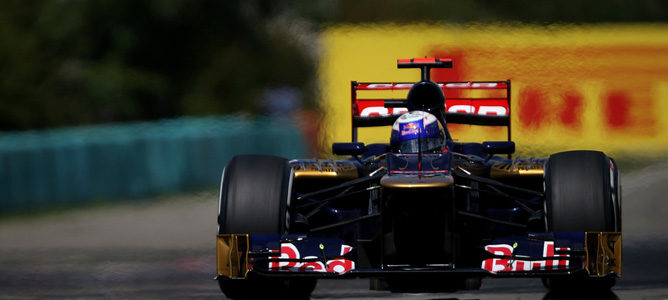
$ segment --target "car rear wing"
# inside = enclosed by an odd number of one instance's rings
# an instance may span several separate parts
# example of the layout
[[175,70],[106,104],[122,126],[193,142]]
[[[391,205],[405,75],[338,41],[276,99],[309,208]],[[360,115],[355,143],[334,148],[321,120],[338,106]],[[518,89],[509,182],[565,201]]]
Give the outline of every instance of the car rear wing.
[[[481,81],[459,82],[436,82],[443,90],[445,97],[445,118],[447,123],[489,126],[503,126],[507,127],[508,140],[511,140],[510,108],[511,104],[511,81]],[[374,94],[381,95],[396,92],[405,92],[412,87],[414,83],[391,83],[361,82],[351,81],[352,142],[357,142],[357,128],[362,127],[389,126],[393,124],[396,119],[403,113],[407,112],[406,99],[394,98],[375,97]]]

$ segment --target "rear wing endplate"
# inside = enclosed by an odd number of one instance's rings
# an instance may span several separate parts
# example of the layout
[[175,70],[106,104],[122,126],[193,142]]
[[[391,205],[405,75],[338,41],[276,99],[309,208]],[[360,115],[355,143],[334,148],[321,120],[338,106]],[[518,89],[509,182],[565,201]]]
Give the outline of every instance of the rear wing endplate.
[[[503,126],[507,127],[508,140],[511,140],[510,108],[511,104],[511,81],[482,81],[460,82],[436,82],[443,90],[445,97],[445,113],[446,123],[488,126]],[[364,95],[370,95],[377,91],[396,91],[409,90],[414,83],[380,83],[351,81],[352,142],[357,142],[357,128],[362,127],[389,126],[403,113],[407,112],[406,99],[374,97],[363,96],[358,98],[359,91],[364,91]]]

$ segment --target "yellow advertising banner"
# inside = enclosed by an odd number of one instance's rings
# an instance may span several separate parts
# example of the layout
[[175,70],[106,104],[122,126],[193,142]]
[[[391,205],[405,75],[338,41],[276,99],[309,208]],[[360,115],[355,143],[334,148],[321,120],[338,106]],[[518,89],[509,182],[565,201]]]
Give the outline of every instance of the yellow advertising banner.
[[[453,69],[432,69],[432,81],[512,81],[511,114],[512,135],[521,156],[546,155],[554,152],[577,149],[601,150],[612,156],[638,154],[654,156],[668,155],[668,24],[646,24],[626,25],[610,24],[581,26],[569,25],[540,26],[520,25],[513,26],[495,25],[468,26],[440,24],[398,26],[370,24],[331,27],[323,33],[320,40],[322,52],[319,68],[322,110],[325,116],[321,136],[322,145],[351,140],[351,80],[366,82],[414,82],[420,79],[419,71],[412,69],[397,69],[395,59],[421,57],[446,57],[454,59]],[[475,142],[506,139],[505,128],[451,125],[450,130],[455,141]],[[389,143],[390,127],[359,129],[359,141]],[[392,95],[400,98],[405,95]]]

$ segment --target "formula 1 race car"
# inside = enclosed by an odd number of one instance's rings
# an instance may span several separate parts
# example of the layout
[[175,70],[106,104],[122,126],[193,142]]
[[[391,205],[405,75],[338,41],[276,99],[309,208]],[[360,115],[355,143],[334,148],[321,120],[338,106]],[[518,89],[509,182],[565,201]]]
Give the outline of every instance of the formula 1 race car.
[[[370,278],[370,289],[398,292],[442,292],[480,288],[483,277],[537,277],[551,290],[582,283],[589,288],[609,290],[621,274],[621,206],[620,173],[614,160],[599,151],[572,151],[557,153],[545,158],[511,158],[516,146],[511,140],[510,98],[511,82],[434,82],[429,79],[431,68],[452,68],[452,59],[418,58],[397,60],[398,68],[417,68],[421,70],[421,81],[414,83],[351,83],[352,109],[352,142],[332,144],[332,152],[337,155],[348,155],[348,159],[288,159],[263,155],[243,155],[232,158],[222,173],[218,219],[217,252],[217,281],[228,298],[280,297],[285,296],[308,298],[319,278]],[[507,127],[507,140],[476,143],[456,142],[451,136],[446,124],[463,124]],[[389,126],[393,127],[389,144],[366,144],[357,141],[358,127]],[[406,99],[358,98],[358,94],[390,90],[409,90]]]

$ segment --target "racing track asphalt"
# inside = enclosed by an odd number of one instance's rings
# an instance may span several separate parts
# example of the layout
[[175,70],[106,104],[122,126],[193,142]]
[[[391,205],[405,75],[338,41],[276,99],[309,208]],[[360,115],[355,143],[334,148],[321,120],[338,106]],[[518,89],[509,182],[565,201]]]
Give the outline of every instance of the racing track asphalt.
[[[192,195],[167,197],[153,201],[134,204],[120,204],[55,213],[38,217],[23,217],[0,220],[0,299],[64,298],[69,299],[119,298],[128,299],[223,299],[213,278],[215,270],[214,242],[217,192],[211,191]],[[668,299],[668,184],[668,162],[623,175],[624,206],[623,211],[624,233],[623,276],[611,294],[601,295],[600,299]],[[388,292],[368,291],[368,280],[321,280],[311,299],[559,299],[558,295],[547,294],[538,279],[485,279],[481,290],[433,294],[392,294]]]

